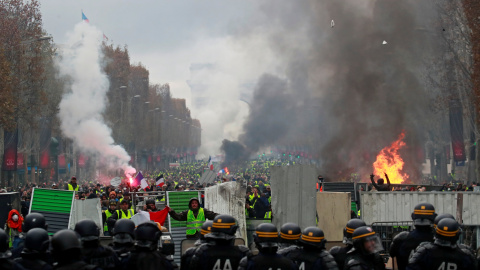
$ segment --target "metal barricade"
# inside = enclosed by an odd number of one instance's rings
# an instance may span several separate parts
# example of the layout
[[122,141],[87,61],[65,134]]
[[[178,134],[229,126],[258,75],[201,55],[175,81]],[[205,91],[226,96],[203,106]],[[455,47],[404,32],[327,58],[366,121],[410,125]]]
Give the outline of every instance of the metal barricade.
[[400,222],[375,222],[371,224],[372,228],[381,239],[385,254],[389,254],[390,247],[395,236],[404,231],[413,231],[413,221],[402,221]]

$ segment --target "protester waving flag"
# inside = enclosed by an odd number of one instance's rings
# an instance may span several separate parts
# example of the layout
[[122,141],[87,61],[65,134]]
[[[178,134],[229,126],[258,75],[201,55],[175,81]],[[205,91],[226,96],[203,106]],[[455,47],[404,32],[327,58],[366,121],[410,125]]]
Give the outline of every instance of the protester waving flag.
[[166,183],[165,182],[163,174],[161,175],[160,176],[156,178],[156,185],[160,187],[164,187],[162,186]]

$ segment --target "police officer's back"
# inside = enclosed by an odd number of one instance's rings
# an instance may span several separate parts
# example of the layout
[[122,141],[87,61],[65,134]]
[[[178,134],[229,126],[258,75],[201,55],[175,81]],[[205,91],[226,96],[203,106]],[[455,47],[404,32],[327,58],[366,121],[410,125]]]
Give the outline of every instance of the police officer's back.
[[157,224],[151,221],[140,224],[135,230],[135,246],[128,264],[127,269],[132,270],[139,269],[137,270],[174,269],[167,259],[158,249],[158,243],[162,233]]
[[366,225],[363,220],[354,218],[348,221],[345,228],[344,227],[343,233],[344,237],[343,242],[346,245],[343,247],[335,246],[330,249],[330,253],[334,258],[336,262],[339,269],[344,269],[345,261],[348,253],[353,247],[353,241],[352,237],[354,230],[358,228]]
[[427,242],[420,245],[410,259],[406,269],[410,270],[451,269],[460,270],[473,269],[477,269],[476,261],[472,254],[461,249],[457,244],[458,239],[461,232],[459,224],[455,220],[448,218],[440,220],[435,230],[435,239],[433,243]]
[[280,230],[279,239],[279,243],[278,254],[282,255],[289,252],[289,250],[298,248],[298,240],[300,239],[301,233],[301,229],[297,224],[293,223],[286,223],[281,226]]
[[51,240],[52,253],[53,259],[56,263],[54,263],[54,269],[63,270],[72,270],[70,269],[84,270],[101,269],[96,266],[88,264],[82,260],[82,254],[81,245],[79,240],[75,232],[71,230],[65,229],[59,231],[55,233]]
[[219,215],[214,218],[212,226],[212,233],[205,235],[205,239],[209,242],[198,247],[194,255],[190,264],[190,269],[202,269],[206,270],[219,269],[237,269],[241,259],[250,253],[249,249],[245,246],[234,246],[235,237],[235,233],[238,227],[236,224],[236,220],[230,215]]
[[21,257],[15,259],[15,262],[20,265],[26,269],[37,270],[49,270],[54,268],[49,264],[49,255],[48,250],[50,242],[49,237],[47,231],[41,228],[33,228],[35,229],[30,229],[26,235],[24,242],[24,247],[21,254]]
[[326,239],[322,230],[316,227],[308,227],[304,229],[299,241],[300,248],[291,250],[291,251],[285,254],[286,257],[292,259],[297,265],[301,269],[307,270],[314,269],[322,269],[320,270],[329,269],[339,269],[334,259],[329,252],[325,250]]
[[34,228],[41,228],[47,230],[48,225],[47,224],[45,219],[43,215],[39,213],[31,213],[26,216],[22,225],[22,232],[20,233],[19,238],[18,244],[14,249],[13,247],[12,252],[13,258],[17,258],[20,257],[22,250],[23,252],[24,246],[24,242],[28,231]]
[[347,253],[347,257],[345,261],[345,270],[385,270],[385,265],[382,258],[378,253],[382,248],[380,240],[373,230],[367,226],[363,226],[356,229],[352,235],[353,243],[354,248]]
[[109,247],[105,247],[100,245],[99,239],[100,235],[100,229],[94,221],[86,219],[78,222],[75,226],[75,230],[80,236],[81,240],[83,257],[84,261],[90,264],[95,265],[105,270],[111,269],[115,269],[120,266],[120,262],[114,251]]
[[282,270],[294,270],[298,268],[293,261],[281,255],[277,254],[278,246],[278,232],[275,226],[270,223],[264,223],[257,226],[254,235],[254,239],[256,246],[259,251],[259,254],[255,256],[250,255],[242,259],[240,263],[239,270],[252,270],[256,269],[261,270],[267,270],[271,269]]
[[11,269],[17,269],[13,267],[15,266],[14,262],[11,259],[12,255],[11,251],[9,249],[9,243],[8,237],[6,233],[3,229],[0,229],[0,269],[10,270]]
[[410,256],[421,242],[433,242],[433,236],[432,225],[436,217],[437,216],[433,205],[429,203],[421,203],[416,205],[412,214],[412,218],[415,229],[411,232],[402,232],[395,237],[390,248],[390,254],[396,261],[399,270],[405,270],[407,263]]
[[213,226],[213,221],[207,221],[202,224],[200,233],[200,237],[195,243],[193,247],[188,248],[182,256],[181,259],[181,270],[188,269],[192,258],[197,248],[201,245],[207,242],[205,238],[205,235],[211,232],[212,224]]
[[128,219],[121,219],[116,221],[113,229],[112,230],[113,235],[112,242],[111,246],[116,253],[121,262],[122,266],[126,267],[129,261],[131,256],[131,252],[133,251],[134,247],[134,236],[135,224],[132,220]]

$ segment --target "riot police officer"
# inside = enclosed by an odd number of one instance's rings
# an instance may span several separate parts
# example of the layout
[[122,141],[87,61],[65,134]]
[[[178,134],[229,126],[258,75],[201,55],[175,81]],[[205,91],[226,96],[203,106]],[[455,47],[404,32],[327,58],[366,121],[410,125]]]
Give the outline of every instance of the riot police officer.
[[30,229],[26,235],[24,242],[24,248],[21,254],[21,258],[15,259],[15,262],[20,265],[26,269],[35,270],[48,270],[53,269],[49,263],[49,255],[48,250],[50,242],[49,237],[47,231],[41,228],[34,228]]
[[157,224],[151,221],[149,221],[138,225],[134,232],[135,236],[135,243],[134,250],[128,263],[127,269],[132,270],[139,269],[137,270],[174,269],[167,259],[158,249],[158,243],[162,234],[162,233]]
[[458,239],[461,232],[460,225],[453,219],[449,218],[445,218],[440,220],[435,230],[435,238],[433,243],[422,243],[410,259],[406,269],[411,270],[420,270],[454,269],[456,270],[477,269],[476,261],[472,254],[463,251],[457,244]]
[[333,269],[337,270],[338,267],[334,259],[329,252],[325,250],[325,245],[327,240],[325,238],[324,233],[320,228],[314,227],[307,227],[303,232],[299,240],[300,248],[291,250],[291,251],[285,254],[286,257],[292,259],[297,265],[301,269],[309,270],[312,269]]
[[434,206],[429,203],[421,203],[416,205],[412,214],[412,218],[415,229],[411,232],[402,232],[395,237],[390,248],[390,254],[396,261],[399,270],[405,270],[409,257],[421,242],[433,242],[433,237],[432,226],[437,215]]
[[128,219],[121,219],[116,221],[115,225],[112,231],[113,235],[112,241],[112,245],[111,245],[113,249],[116,253],[121,262],[121,264],[125,266],[129,262],[134,245],[134,236],[135,224],[132,220]]
[[353,241],[352,237],[354,230],[358,228],[366,225],[363,220],[354,218],[348,221],[343,231],[344,238],[343,241],[344,247],[335,246],[330,249],[330,253],[334,258],[336,262],[339,269],[344,269],[345,261],[347,254],[353,247]]
[[205,238],[208,242],[198,247],[194,255],[190,264],[190,268],[195,270],[200,269],[208,270],[217,269],[237,269],[242,258],[250,254],[249,249],[245,246],[234,246],[235,234],[238,227],[236,224],[236,220],[230,215],[218,215],[213,219],[212,232],[206,235]]
[[239,270],[251,270],[255,269],[262,270],[274,269],[279,270],[288,270],[286,269],[294,270],[298,268],[293,261],[278,254],[277,255],[278,245],[278,232],[275,226],[270,223],[262,223],[256,227],[254,235],[254,241],[257,248],[259,250],[259,254],[255,256],[248,256],[243,258],[240,263]]
[[205,235],[211,232],[212,224],[213,226],[213,221],[207,221],[202,224],[202,225],[199,239],[194,243],[196,244],[192,247],[188,248],[182,256],[181,261],[181,270],[189,269],[189,265],[194,254],[197,248],[201,245],[207,242],[205,239]]
[[369,226],[363,226],[356,229],[355,230],[352,235],[353,244],[354,248],[347,252],[347,256],[345,262],[344,270],[385,270],[385,265],[382,258],[378,253],[382,248],[381,241],[375,233]]
[[13,258],[18,258],[21,254],[24,248],[24,243],[26,235],[30,229],[37,228],[41,228],[45,230],[47,230],[48,226],[45,219],[43,215],[39,213],[31,213],[26,216],[22,225],[22,231],[19,236],[19,240],[18,244],[16,248],[12,249],[12,252]]
[[100,235],[100,229],[94,221],[86,219],[78,222],[75,226],[75,230],[80,236],[82,246],[83,256],[84,261],[90,264],[95,265],[105,270],[111,269],[115,269],[120,266],[120,262],[114,251],[109,247],[105,247],[100,245],[99,239]]
[[9,249],[9,243],[8,236],[4,230],[0,228],[0,269],[11,270],[9,269],[14,269],[14,263],[11,259],[12,254],[10,250]]
[[82,260],[82,254],[81,245],[79,240],[75,232],[71,230],[65,229],[59,231],[55,233],[51,240],[52,251],[53,259],[57,264],[55,267],[56,270],[72,270],[70,269],[84,270],[101,269],[96,266],[88,264]]
[[280,230],[279,239],[279,249],[278,253],[281,255],[289,251],[286,250],[291,247],[292,249],[298,248],[298,240],[300,239],[301,233],[301,229],[297,224],[293,223],[286,223],[281,226]]
[[445,218],[449,218],[454,219],[456,218],[452,215],[447,213],[448,214],[441,214],[437,216],[434,220],[433,229],[435,230],[440,220],[444,219]]

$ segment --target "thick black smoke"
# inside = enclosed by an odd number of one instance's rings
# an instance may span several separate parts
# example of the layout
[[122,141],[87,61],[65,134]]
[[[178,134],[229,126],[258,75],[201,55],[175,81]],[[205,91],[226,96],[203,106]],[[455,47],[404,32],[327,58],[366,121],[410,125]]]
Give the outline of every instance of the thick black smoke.
[[[355,171],[367,176],[379,151],[393,142],[404,129],[408,147],[402,152],[406,161],[406,171],[414,178],[419,175],[422,161],[418,154],[424,143],[424,126],[428,116],[427,98],[421,76],[424,59],[432,55],[432,39],[418,28],[429,28],[425,19],[419,20],[416,14],[431,14],[431,7],[412,1],[377,0],[367,1],[332,0],[314,1],[300,0],[290,4],[281,5],[277,3],[265,7],[266,17],[262,28],[272,47],[284,61],[284,77],[280,78],[272,75],[265,75],[260,78],[256,86],[249,116],[239,140],[249,151],[255,152],[264,147],[277,146],[304,150],[318,154],[322,173],[334,179],[340,179]],[[334,28],[330,26],[334,19]]]

